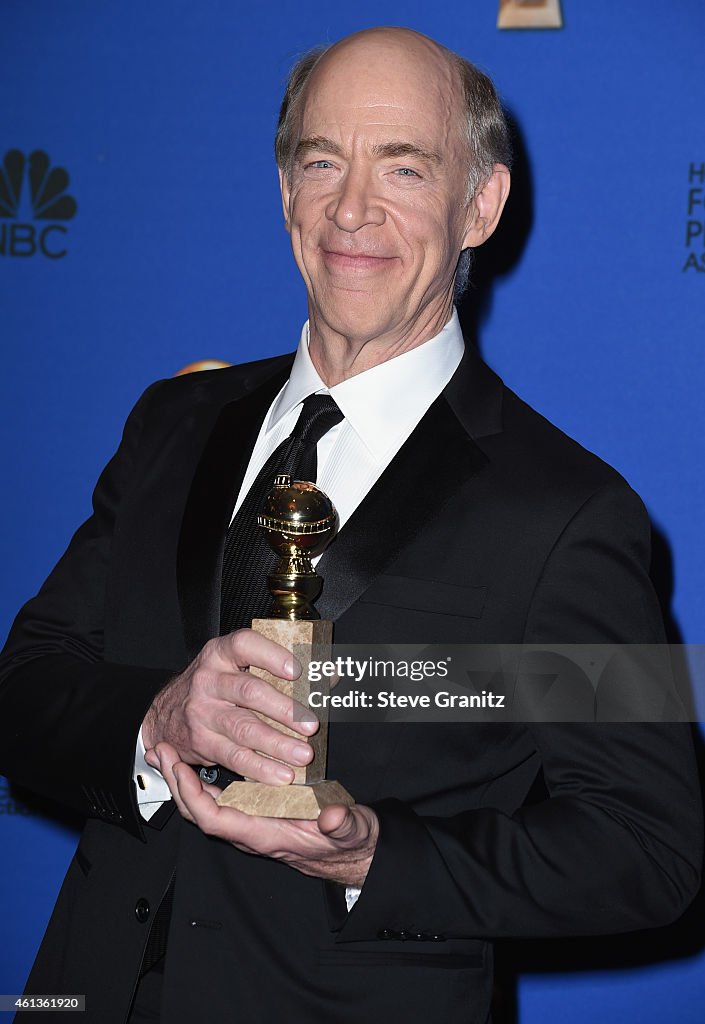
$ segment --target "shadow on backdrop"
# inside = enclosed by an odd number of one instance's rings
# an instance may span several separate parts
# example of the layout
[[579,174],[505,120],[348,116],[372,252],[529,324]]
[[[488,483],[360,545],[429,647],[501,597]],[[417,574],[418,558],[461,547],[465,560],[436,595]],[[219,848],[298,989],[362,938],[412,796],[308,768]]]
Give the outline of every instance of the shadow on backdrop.
[[494,282],[512,272],[520,262],[533,226],[533,191],[531,165],[523,133],[514,115],[507,110],[513,153],[512,185],[504,212],[494,234],[481,246],[475,250],[468,288],[458,304],[458,313],[465,337],[482,352],[481,341],[482,328],[492,311]]

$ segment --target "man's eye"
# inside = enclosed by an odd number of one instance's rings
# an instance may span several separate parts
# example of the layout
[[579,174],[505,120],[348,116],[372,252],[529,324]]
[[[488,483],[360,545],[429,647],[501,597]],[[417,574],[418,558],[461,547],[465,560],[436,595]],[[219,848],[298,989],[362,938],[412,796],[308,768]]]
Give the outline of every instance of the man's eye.
[[324,159],[311,162],[306,166],[309,168],[322,168],[326,169],[332,167],[332,163],[329,161]]
[[410,168],[405,167],[397,169],[396,173],[401,176],[412,177],[419,177],[418,173],[414,170]]

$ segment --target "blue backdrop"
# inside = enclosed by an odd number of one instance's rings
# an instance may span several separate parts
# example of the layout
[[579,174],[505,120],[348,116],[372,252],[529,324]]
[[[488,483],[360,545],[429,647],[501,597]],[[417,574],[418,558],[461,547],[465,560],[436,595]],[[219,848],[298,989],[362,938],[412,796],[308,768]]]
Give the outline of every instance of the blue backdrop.
[[[701,0],[563,0],[564,28],[558,31],[498,31],[497,0],[407,0],[402,9],[386,0],[361,0],[346,6],[307,0],[241,6],[224,0],[120,0],[4,0],[0,38],[0,312],[3,352],[0,394],[2,501],[0,509],[0,633],[5,633],[19,604],[35,591],[89,507],[91,485],[117,442],[125,414],[146,384],[205,357],[233,362],[293,349],[305,314],[305,294],[292,262],[283,228],[271,142],[286,71],[301,51],[371,24],[408,24],[472,58],[496,78],[517,127],[517,182],[504,228],[477,259],[476,284],[461,313],[491,366],[547,417],[620,469],[646,500],[656,528],[656,574],[670,605],[671,638],[697,643],[704,639],[705,412],[702,401],[705,355],[705,78],[702,73],[705,9]],[[705,929],[694,910],[685,927],[667,930],[645,944],[626,936],[567,956],[548,950],[560,973],[522,973],[518,989],[518,1019],[524,1024],[540,1021],[701,1022],[705,1003]],[[71,822],[61,822],[0,780],[0,993],[20,992],[76,840]]]

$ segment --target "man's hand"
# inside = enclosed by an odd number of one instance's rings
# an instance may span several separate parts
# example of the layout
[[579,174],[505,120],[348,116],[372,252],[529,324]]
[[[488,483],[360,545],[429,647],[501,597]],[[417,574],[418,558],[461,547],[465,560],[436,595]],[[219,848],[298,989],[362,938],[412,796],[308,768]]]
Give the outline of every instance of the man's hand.
[[204,832],[229,842],[240,850],[282,861],[304,874],[350,886],[362,886],[374,854],[379,831],[378,817],[371,808],[359,805],[348,807],[333,805],[324,809],[316,822],[252,816],[229,807],[218,807],[215,798],[219,792],[215,787],[205,785],[188,765],[182,762],[173,746],[167,743],[158,743],[154,752],[159,768],[169,787],[181,814]]
[[318,723],[311,712],[281,693],[264,680],[247,672],[250,665],[262,668],[283,679],[295,679],[302,669],[286,649],[248,628],[209,641],[186,670],[167,684],[155,698],[143,722],[142,733],[148,763],[157,768],[152,747],[167,742],[185,763],[209,765],[218,764],[242,775],[260,782],[279,785],[291,783],[294,776],[290,765],[301,766],[309,763],[314,755],[311,746],[302,739],[286,735],[261,720],[254,712],[258,712],[306,737],[318,731]]

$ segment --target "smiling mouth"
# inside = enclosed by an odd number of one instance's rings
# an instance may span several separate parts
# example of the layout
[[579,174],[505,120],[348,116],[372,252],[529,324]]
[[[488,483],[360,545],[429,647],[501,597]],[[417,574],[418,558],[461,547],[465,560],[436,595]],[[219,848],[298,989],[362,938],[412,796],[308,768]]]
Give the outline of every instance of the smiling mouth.
[[334,269],[359,271],[370,270],[379,270],[391,264],[397,257],[392,257],[373,255],[365,253],[357,253],[341,252],[322,248],[321,252],[327,265]]

